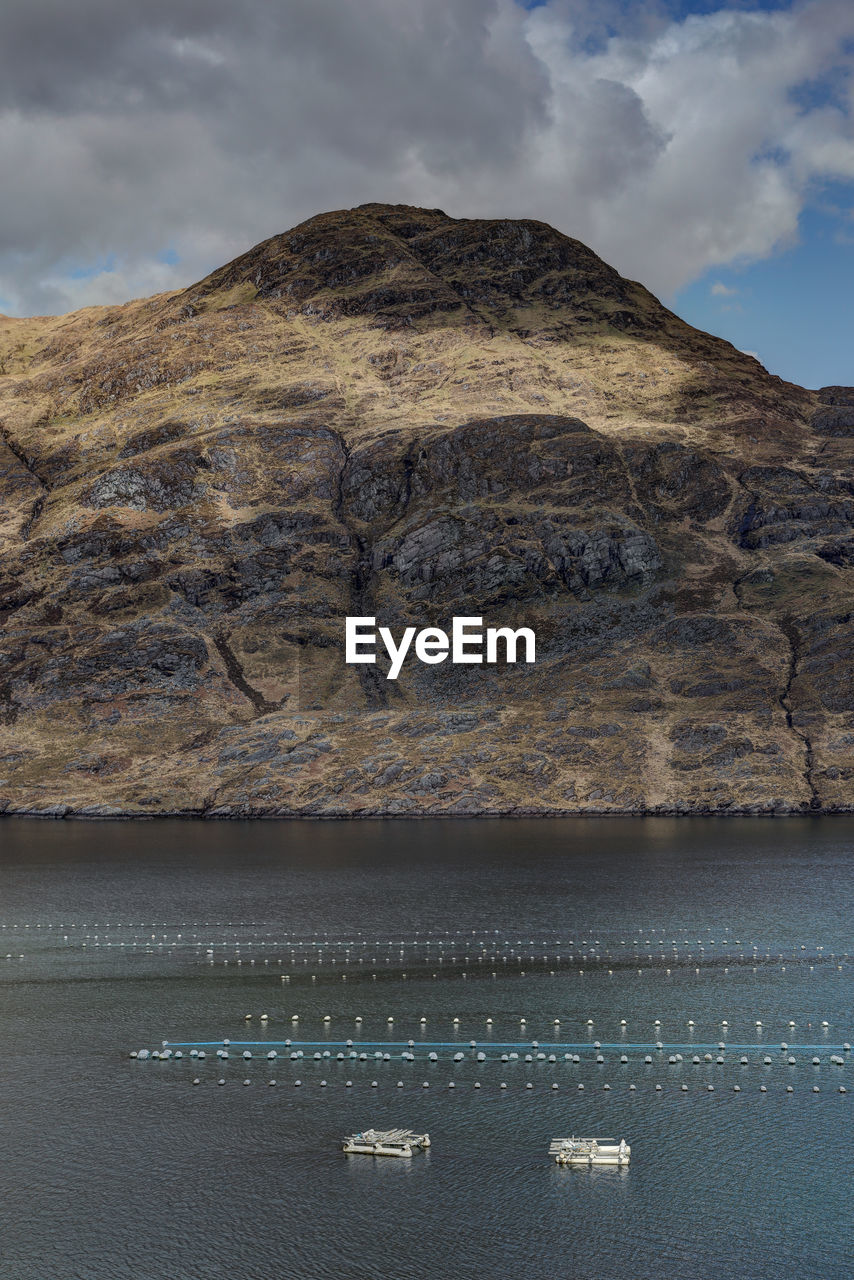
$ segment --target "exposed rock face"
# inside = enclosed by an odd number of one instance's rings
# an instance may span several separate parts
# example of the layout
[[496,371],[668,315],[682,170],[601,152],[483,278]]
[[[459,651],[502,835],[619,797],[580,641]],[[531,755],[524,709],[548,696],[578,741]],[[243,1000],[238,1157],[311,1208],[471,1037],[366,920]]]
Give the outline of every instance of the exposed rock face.
[[[453,220],[439,211],[372,205],[322,216],[265,243],[182,293],[55,318],[0,321],[0,806],[8,812],[352,814],[666,811],[777,812],[854,807],[854,639],[851,576],[854,559],[854,388],[808,392],[769,376],[754,359],[687,326],[582,245],[539,223]],[[397,682],[386,680],[387,658],[370,667],[344,664],[344,617],[373,614],[390,628],[448,626],[454,613],[482,615],[486,625],[534,628],[538,663],[482,667],[406,663]]]

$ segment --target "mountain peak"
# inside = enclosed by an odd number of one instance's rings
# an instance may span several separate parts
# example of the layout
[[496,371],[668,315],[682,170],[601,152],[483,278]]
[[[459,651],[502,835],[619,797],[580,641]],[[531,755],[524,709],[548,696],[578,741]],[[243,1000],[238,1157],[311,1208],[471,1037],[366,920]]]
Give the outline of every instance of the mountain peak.
[[[691,328],[582,244],[540,221],[454,218],[439,210],[375,203],[321,214],[257,246],[182,293],[0,326],[0,620],[0,755],[5,763],[0,808],[113,806],[123,812],[406,813],[795,810],[850,804],[852,692],[849,627],[854,524],[850,477],[854,392],[839,386],[815,394],[779,381],[729,344]],[[537,661],[499,670],[408,663],[397,678],[344,662],[344,618],[370,616],[393,629],[447,626],[458,614],[537,633]]]

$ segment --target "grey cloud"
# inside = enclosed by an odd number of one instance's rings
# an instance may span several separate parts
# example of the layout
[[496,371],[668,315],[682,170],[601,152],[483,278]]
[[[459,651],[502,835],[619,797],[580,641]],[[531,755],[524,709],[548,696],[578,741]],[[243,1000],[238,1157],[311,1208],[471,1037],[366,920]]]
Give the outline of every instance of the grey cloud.
[[[852,8],[835,0],[809,0],[788,13],[715,15],[674,24],[660,3],[632,6],[630,27],[617,0],[553,0],[529,14],[510,0],[150,0],[144,6],[125,0],[5,0],[0,21],[0,310],[47,311],[152,292],[190,282],[259,240],[321,210],[379,199],[439,205],[460,216],[538,216],[587,241],[618,266],[660,290],[674,287],[711,264],[768,252],[795,227],[808,183],[830,171],[854,174],[850,121],[846,113],[805,113],[790,101],[797,82],[851,64],[844,41],[854,35]],[[115,269],[71,278],[71,272],[113,257]],[[168,248],[180,255],[175,267],[159,259]],[[607,24],[623,21],[622,34],[612,38]]]

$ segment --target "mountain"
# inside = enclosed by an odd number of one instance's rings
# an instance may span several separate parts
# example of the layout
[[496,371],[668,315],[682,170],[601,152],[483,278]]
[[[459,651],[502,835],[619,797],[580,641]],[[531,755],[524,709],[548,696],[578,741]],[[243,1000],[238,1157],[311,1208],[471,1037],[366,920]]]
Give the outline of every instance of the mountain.
[[[60,317],[0,320],[0,808],[11,813],[397,814],[562,812],[781,812],[850,809],[854,754],[854,637],[852,627],[854,389],[805,390],[769,375],[755,359],[689,326],[579,243],[536,221],[453,219],[439,210],[372,204],[321,215],[258,246],[187,290]],[[406,660],[396,681],[382,652],[374,666],[344,663],[344,617],[373,616],[397,637],[405,626],[450,628],[455,614],[536,632],[537,662],[478,666]]]

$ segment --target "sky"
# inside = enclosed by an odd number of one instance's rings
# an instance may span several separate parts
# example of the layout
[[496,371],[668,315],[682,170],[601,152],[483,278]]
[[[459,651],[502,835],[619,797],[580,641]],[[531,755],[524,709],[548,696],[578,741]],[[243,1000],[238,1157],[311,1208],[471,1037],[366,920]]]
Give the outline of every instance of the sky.
[[854,382],[854,0],[483,0],[145,0],[3,0],[0,27],[0,311],[13,315],[55,313],[185,286],[264,239],[322,211],[378,200],[441,207],[454,217],[536,217],[585,242],[622,273],[643,283],[686,319],[757,355],[773,373],[808,386]]

